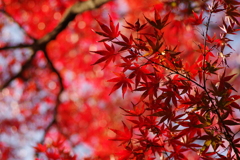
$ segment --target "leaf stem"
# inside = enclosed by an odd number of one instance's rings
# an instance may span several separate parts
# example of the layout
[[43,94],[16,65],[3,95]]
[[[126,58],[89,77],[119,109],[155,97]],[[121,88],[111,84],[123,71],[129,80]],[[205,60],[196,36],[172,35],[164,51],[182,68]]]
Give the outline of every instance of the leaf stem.
[[203,86],[205,89],[206,85],[206,80],[207,82],[206,77],[206,72],[205,68],[206,60],[206,55],[208,51],[206,50],[207,46],[207,38],[209,27],[212,14],[212,12],[210,12],[206,25],[206,31],[204,37],[204,44],[203,59],[202,65],[203,75]]

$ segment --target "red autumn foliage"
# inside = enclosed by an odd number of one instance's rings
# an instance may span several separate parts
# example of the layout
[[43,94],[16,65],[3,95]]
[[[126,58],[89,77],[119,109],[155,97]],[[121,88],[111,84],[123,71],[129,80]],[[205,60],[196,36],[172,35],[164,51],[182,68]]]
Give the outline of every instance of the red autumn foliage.
[[123,0],[70,0],[66,1],[56,0],[1,0],[0,5],[0,78],[1,98],[0,135],[0,159],[73,160],[83,159],[122,160],[130,159],[137,160],[147,160],[162,159],[167,160],[220,159],[240,159],[239,106],[238,83],[239,79],[230,57],[236,57],[233,35],[238,35],[239,27],[239,8],[240,2],[236,0],[211,0],[207,1],[197,0],[167,1],[151,0],[145,1]]
[[[127,138],[120,138],[124,134],[120,131],[114,130],[116,137],[114,140],[121,141],[121,147],[126,151],[121,152],[123,159],[145,159],[161,157],[161,159],[189,159],[188,153],[193,155],[190,159],[240,159],[240,154],[238,141],[238,137],[240,121],[235,113],[239,107],[237,100],[236,89],[229,82],[235,75],[226,75],[227,60],[228,54],[224,54],[226,46],[232,49],[228,42],[233,41],[226,36],[235,33],[239,30],[234,27],[238,24],[237,19],[240,15],[236,11],[240,2],[234,1],[217,1],[213,0],[211,4],[205,4],[206,6],[198,16],[193,10],[193,16],[186,17],[185,23],[186,27],[194,28],[202,24],[206,18],[206,21],[201,33],[202,39],[194,39],[193,36],[191,41],[195,41],[197,49],[190,49],[194,55],[192,59],[186,57],[188,50],[184,50],[186,44],[178,43],[169,43],[167,39],[176,37],[168,37],[165,33],[170,32],[168,26],[178,16],[174,10],[170,13],[163,13],[155,9],[152,18],[144,17],[147,23],[140,27],[139,19],[135,23],[130,23],[125,20],[127,24],[126,28],[130,30],[127,34],[132,36],[128,38],[121,33],[122,42],[118,37],[113,40],[108,41],[114,48],[122,48],[112,54],[118,54],[123,63],[115,62],[116,67],[124,68],[119,73],[126,79],[132,80],[135,84],[133,90],[130,83],[128,83],[131,92],[138,92],[138,100],[133,101],[133,106],[134,110],[128,110],[122,107],[128,117],[129,125],[132,129],[131,136]],[[221,44],[214,44],[219,41],[209,36],[209,30],[211,27],[212,16],[220,11],[225,12],[222,22],[223,27],[220,27],[219,35]],[[118,78],[113,88],[113,91],[120,87],[122,79]],[[138,71],[142,69],[148,71],[143,74]],[[125,89],[121,90],[124,96],[127,88],[125,84]],[[125,133],[129,132],[126,126],[124,123]],[[136,111],[141,105],[141,113]],[[228,18],[228,25],[224,19]],[[217,79],[216,74],[221,78]],[[230,98],[232,95],[236,98]],[[204,13],[206,17],[202,17]],[[182,48],[180,52],[178,48]]]

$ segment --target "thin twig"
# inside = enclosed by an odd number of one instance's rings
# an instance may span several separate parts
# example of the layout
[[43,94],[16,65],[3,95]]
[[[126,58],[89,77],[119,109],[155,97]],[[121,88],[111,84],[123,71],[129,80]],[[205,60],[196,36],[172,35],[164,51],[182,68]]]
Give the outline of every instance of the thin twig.
[[2,90],[7,87],[9,86],[9,84],[17,78],[21,77],[22,73],[31,65],[31,63],[33,60],[36,54],[36,52],[33,52],[33,53],[27,61],[23,64],[21,69],[18,73],[13,76],[3,84],[0,88],[0,90]]
[[51,121],[45,129],[45,132],[43,137],[40,143],[43,143],[44,141],[44,139],[46,135],[49,131],[51,127],[55,124],[57,125],[57,116],[58,108],[60,104],[60,96],[64,90],[63,79],[60,73],[55,67],[53,63],[49,57],[46,50],[44,48],[43,52],[46,59],[49,65],[51,70],[57,75],[59,84],[59,91],[57,95],[56,94],[56,99],[55,106],[53,112],[53,117]]
[[11,46],[7,46],[0,48],[0,51],[6,50],[17,49],[27,48],[31,48],[34,46],[31,44],[17,44],[19,45]]
[[206,25],[206,31],[204,37],[204,46],[203,57],[203,61],[202,63],[203,67],[202,65],[203,75],[203,86],[205,89],[206,85],[206,71],[205,67],[206,61],[205,63],[206,59],[206,56],[207,52],[210,52],[208,51],[206,51],[207,43],[207,38],[209,27],[212,14],[212,12],[210,12]]

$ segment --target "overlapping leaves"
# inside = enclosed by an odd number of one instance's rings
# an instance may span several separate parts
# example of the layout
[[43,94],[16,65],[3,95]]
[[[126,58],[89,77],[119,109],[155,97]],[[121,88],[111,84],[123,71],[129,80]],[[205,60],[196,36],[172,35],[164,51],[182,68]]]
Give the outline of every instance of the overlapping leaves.
[[[197,45],[198,49],[194,50],[191,54],[197,54],[195,62],[191,67],[188,62],[182,58],[184,51],[178,51],[178,45],[169,45],[165,40],[163,29],[171,22],[172,15],[169,13],[162,17],[155,8],[153,19],[144,16],[147,23],[142,23],[139,19],[133,24],[125,20],[126,24],[124,27],[131,31],[128,37],[121,33],[121,40],[115,37],[119,34],[113,34],[115,35],[99,34],[108,38],[102,41],[108,40],[112,45],[107,47],[107,53],[114,53],[113,47],[120,48],[119,52],[121,60],[116,66],[121,67],[122,71],[114,74],[118,76],[108,81],[115,83],[110,93],[111,93],[122,87],[122,95],[124,96],[128,89],[132,92],[138,92],[138,98],[137,103],[132,103],[132,109],[121,107],[128,119],[133,125],[129,130],[124,122],[124,131],[112,130],[117,134],[115,140],[120,141],[125,147],[125,157],[129,158],[132,157],[139,158],[154,156],[158,154],[164,157],[166,153],[170,154],[165,158],[188,159],[182,152],[198,152],[199,156],[204,159],[218,155],[219,157],[236,158],[229,156],[235,146],[234,153],[240,153],[235,149],[240,147],[238,146],[239,139],[234,139],[235,133],[231,131],[230,127],[240,125],[240,120],[234,116],[233,108],[240,109],[237,101],[240,97],[231,93],[235,90],[229,81],[235,76],[233,75],[226,76],[226,71],[221,71],[224,67],[219,59],[224,57],[215,56],[213,51],[214,49],[223,52],[225,45],[231,47],[227,42],[232,41],[225,36],[228,34],[234,34],[239,30],[234,28],[236,23],[234,17],[239,16],[235,12],[236,8],[231,7],[226,10],[228,15],[231,19],[229,26],[223,21],[222,32],[219,39],[215,35],[211,37],[208,33],[204,34],[204,42]],[[191,16],[186,21],[188,25],[198,25],[203,24],[205,17],[203,17],[205,11],[201,11],[199,15],[193,11]],[[214,2],[209,8],[210,13],[217,13],[226,9],[219,9],[220,3],[224,5],[230,2]],[[220,146],[228,150],[228,153],[225,157],[217,152]],[[105,56],[94,64],[106,61],[109,58],[104,55],[106,51],[94,52]],[[221,75],[217,82],[213,82],[210,76]],[[231,145],[227,147],[223,144],[227,140]],[[99,23],[103,30],[108,31],[104,29],[103,24]],[[202,145],[197,144],[200,140]],[[209,150],[212,145],[213,151]],[[224,141],[222,137],[226,137]]]

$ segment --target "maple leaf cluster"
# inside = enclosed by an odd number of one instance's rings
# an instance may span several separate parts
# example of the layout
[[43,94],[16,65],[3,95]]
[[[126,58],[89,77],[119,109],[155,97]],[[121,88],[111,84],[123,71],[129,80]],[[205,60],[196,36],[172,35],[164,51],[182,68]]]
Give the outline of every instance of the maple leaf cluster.
[[[154,159],[158,157],[162,159],[189,159],[188,155],[193,154],[192,159],[240,159],[239,130],[240,120],[237,115],[240,109],[240,107],[237,101],[240,96],[235,94],[236,91],[230,82],[236,74],[226,75],[227,59],[230,54],[225,54],[226,47],[233,49],[229,43],[232,40],[228,38],[228,34],[235,34],[239,29],[235,28],[240,25],[238,21],[239,13],[237,10],[240,4],[238,1],[219,1],[213,0],[210,4],[204,3],[202,11],[198,14],[193,11],[191,16],[182,22],[185,26],[194,28],[199,27],[204,24],[204,31],[199,35],[203,37],[195,40],[196,48],[191,50],[192,58],[187,58],[184,49],[183,44],[180,43],[176,44],[168,42],[168,30],[177,17],[177,12],[164,13],[156,8],[153,11],[152,19],[145,15],[143,20],[132,23],[126,20],[125,31],[119,31],[119,24],[114,25],[111,16],[109,26],[99,22],[98,23],[103,31],[95,31],[96,34],[105,37],[98,42],[104,43],[106,50],[91,51],[101,56],[101,58],[93,64],[104,63],[104,68],[112,62],[115,64],[116,68],[122,68],[120,72],[115,72],[116,77],[108,81],[114,83],[111,93],[121,88],[122,96],[129,94],[136,94],[137,100],[132,100],[132,107],[120,107],[124,112],[128,122],[123,123],[123,130],[111,129],[117,136],[111,140],[120,141],[123,150],[117,154],[120,159]],[[212,16],[220,12],[224,12],[222,24],[219,28],[219,35],[210,36],[209,29],[211,24]],[[178,7],[176,2],[174,7]]]

